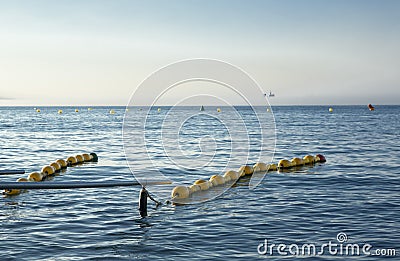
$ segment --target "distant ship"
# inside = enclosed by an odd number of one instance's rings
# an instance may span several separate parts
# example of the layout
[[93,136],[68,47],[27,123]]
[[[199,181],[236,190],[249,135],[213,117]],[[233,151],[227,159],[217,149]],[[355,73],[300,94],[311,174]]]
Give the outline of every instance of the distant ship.
[[269,91],[269,94],[264,93],[266,94],[263,95],[266,96],[268,95],[268,97],[275,97],[275,95],[276,94],[272,93],[272,91]]

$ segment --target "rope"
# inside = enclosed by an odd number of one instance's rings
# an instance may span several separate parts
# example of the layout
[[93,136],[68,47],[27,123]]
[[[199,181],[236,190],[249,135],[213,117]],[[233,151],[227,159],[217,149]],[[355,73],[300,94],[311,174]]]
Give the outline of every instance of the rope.
[[25,171],[23,170],[0,170],[0,175],[8,175],[21,174],[25,174]]
[[[59,182],[55,183],[51,182],[42,182],[38,183],[28,182],[4,182],[0,183],[0,189],[64,189],[87,188],[104,188],[108,187],[131,186],[143,186],[139,182],[135,181],[116,181],[112,182]],[[150,182],[146,185],[156,185],[171,184],[171,182],[163,181],[157,182]]]

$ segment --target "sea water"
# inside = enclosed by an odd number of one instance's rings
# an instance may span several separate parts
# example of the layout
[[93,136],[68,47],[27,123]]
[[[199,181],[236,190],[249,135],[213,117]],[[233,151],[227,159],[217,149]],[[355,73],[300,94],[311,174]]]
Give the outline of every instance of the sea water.
[[[397,256],[400,249],[400,140],[400,106],[376,106],[376,111],[369,111],[366,106],[335,106],[330,113],[327,106],[273,106],[276,128],[276,147],[273,161],[319,153],[326,155],[327,162],[287,172],[270,172],[256,189],[248,190],[249,178],[244,178],[218,198],[203,203],[179,206],[165,205],[157,208],[149,201],[148,218],[141,218],[137,210],[139,187],[125,187],[64,190],[29,190],[17,196],[2,198],[0,206],[0,260],[152,260],[225,260],[238,259],[257,260],[261,258],[284,259],[296,253],[296,245],[313,244],[319,251],[324,244],[337,244],[330,253],[327,247],[322,254],[313,258],[323,260],[352,259],[377,260],[379,256],[339,252],[341,244],[371,245],[371,251],[397,249]],[[57,159],[88,152],[96,152],[99,157],[98,163],[89,163],[69,168],[49,182],[135,180],[126,161],[122,136],[122,130],[125,107],[94,107],[90,111],[85,107],[79,107],[79,112],[75,112],[75,107],[42,107],[39,114],[31,107],[0,107],[0,169],[24,169],[27,173],[35,171]],[[13,181],[26,175],[0,176],[1,181]],[[286,248],[281,252],[273,245],[285,244]],[[184,178],[172,168],[169,174]],[[273,252],[264,251],[266,241]],[[60,109],[64,110],[62,114],[56,113]],[[113,108],[116,114],[108,113]]]

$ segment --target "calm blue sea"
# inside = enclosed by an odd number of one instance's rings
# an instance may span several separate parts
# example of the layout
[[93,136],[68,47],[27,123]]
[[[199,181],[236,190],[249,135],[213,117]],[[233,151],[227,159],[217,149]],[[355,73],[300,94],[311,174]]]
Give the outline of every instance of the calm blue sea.
[[[328,106],[273,106],[276,125],[276,148],[274,162],[284,158],[320,153],[326,156],[328,162],[294,171],[270,173],[255,190],[248,190],[248,178],[240,180],[238,184],[218,198],[205,203],[180,206],[165,205],[157,208],[149,202],[149,217],[141,219],[137,209],[139,187],[122,187],[103,189],[48,190],[30,190],[17,196],[0,198],[0,260],[232,260],[236,259],[259,260],[287,259],[291,255],[286,248],[286,256],[278,253],[277,247],[273,247],[273,253],[260,254],[267,240],[268,246],[281,244],[292,245],[291,251],[297,250],[293,245],[314,244],[317,248],[330,242],[338,244],[337,235],[347,236],[347,241],[340,240],[342,244],[371,245],[370,251],[396,249],[398,259],[400,247],[400,106],[376,106],[376,111],[369,111],[366,106],[335,106],[332,113],[328,112]],[[38,171],[43,166],[57,159],[87,152],[97,152],[99,163],[90,163],[71,168],[48,182],[134,180],[126,160],[122,137],[122,129],[125,107],[95,107],[89,112],[86,107],[78,107],[79,113],[75,113],[75,107],[42,107],[39,114],[31,107],[0,107],[0,169],[23,169],[27,172]],[[380,260],[380,256],[347,255],[327,251],[312,260]],[[0,176],[0,181],[13,181],[26,175]],[[62,109],[64,114],[57,114],[58,109]],[[114,109],[116,114],[109,114],[110,109]]]

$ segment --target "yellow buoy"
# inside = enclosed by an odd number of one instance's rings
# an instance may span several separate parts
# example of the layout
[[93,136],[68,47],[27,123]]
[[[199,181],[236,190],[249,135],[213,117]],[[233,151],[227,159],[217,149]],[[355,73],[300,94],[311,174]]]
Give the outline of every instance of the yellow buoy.
[[85,162],[91,161],[93,158],[94,157],[89,154],[85,153],[81,155],[83,156]]
[[158,108],[157,111],[160,112],[161,110],[161,108]]
[[74,165],[78,163],[77,159],[73,156],[71,156],[67,158],[66,161],[67,161],[69,165]]
[[237,172],[238,172],[240,178],[241,177],[242,177],[246,175],[245,171],[244,166],[243,166],[239,168]]
[[89,107],[87,110],[90,111],[93,109]]
[[303,159],[304,163],[305,164],[313,164],[315,161],[314,156],[310,155],[306,155],[306,157],[305,155]]
[[238,172],[241,173],[243,170],[245,175],[249,175],[253,174],[253,168],[251,166],[245,165],[240,167]]
[[223,177],[219,175],[213,175],[209,180],[212,184],[214,186],[222,185],[226,182],[225,181],[224,177]]
[[79,110],[77,109],[75,109],[75,112],[79,112]]
[[333,112],[333,108],[329,108],[329,112]]
[[84,157],[81,155],[76,155],[75,158],[76,158],[78,163],[83,163],[84,161]]
[[60,108],[58,111],[58,114],[62,114],[63,112]]
[[113,109],[112,109],[108,112],[111,114],[115,114],[115,110]]
[[282,169],[289,168],[292,166],[290,161],[289,161],[285,159],[281,160],[280,160],[278,164],[278,168]]
[[40,113],[42,111],[39,109],[40,108],[36,109],[36,112]]
[[271,164],[269,164],[268,167],[268,171],[276,171],[277,169],[277,165],[273,163]]
[[55,173],[55,169],[51,166],[47,165],[49,166],[44,166],[41,171],[41,172],[45,174],[46,176],[51,175]]
[[223,175],[224,181],[226,183],[230,182],[231,180],[231,179],[230,175]]
[[232,170],[227,171],[223,176],[224,176],[224,180],[226,176],[229,176],[231,181],[236,181],[240,176],[241,175],[237,172]]
[[[23,191],[19,189],[5,189],[4,192],[5,195],[10,196],[14,195],[18,195]],[[29,181],[25,178],[19,178],[15,181],[20,182],[26,182]]]
[[201,189],[202,190],[206,190],[210,188],[210,184],[212,184],[208,181],[202,180],[200,179],[196,181],[195,180],[194,185],[199,185]]
[[268,171],[268,165],[264,163],[260,162],[258,163],[256,163],[253,167],[253,171],[256,172],[261,172]]
[[189,185],[189,189],[188,187],[190,194],[192,194],[196,192],[201,190],[200,186],[198,185],[194,185],[194,184],[190,186]]
[[29,174],[27,179],[29,180],[27,181],[36,182],[42,181],[43,177],[44,176],[40,173],[38,172],[34,172]]
[[217,111],[218,113],[222,111],[221,110],[220,108],[217,108]]
[[296,157],[292,159],[291,162],[292,166],[300,166],[304,165],[304,161],[301,159]]
[[55,162],[52,163],[48,165],[52,166],[55,170],[56,172],[62,169],[61,168],[61,167],[59,163]]
[[59,164],[62,169],[63,169],[67,168],[68,164],[64,159],[59,159],[55,161],[55,162]]
[[5,189],[3,194],[7,196],[11,196],[20,194],[21,192],[21,190],[19,189]]
[[174,199],[181,199],[188,198],[190,194],[188,187],[184,186],[177,186],[172,190],[171,195],[171,197]]

